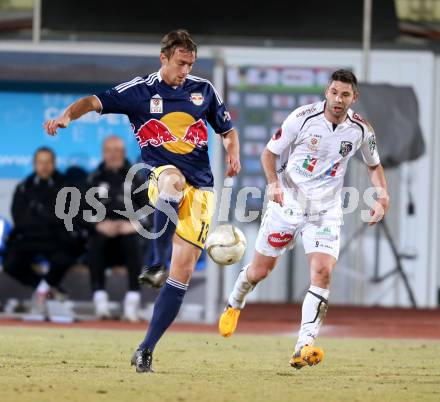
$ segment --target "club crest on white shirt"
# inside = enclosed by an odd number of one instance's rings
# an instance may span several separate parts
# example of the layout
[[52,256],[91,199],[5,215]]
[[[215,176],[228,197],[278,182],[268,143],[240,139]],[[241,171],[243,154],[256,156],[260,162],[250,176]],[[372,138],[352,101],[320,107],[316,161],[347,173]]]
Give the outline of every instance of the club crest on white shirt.
[[353,148],[353,143],[348,141],[341,141],[340,149],[339,152],[342,157],[344,157],[348,155],[351,151]]
[[202,94],[203,93],[191,93],[190,98],[190,99],[193,104],[197,106],[201,106],[203,104],[204,98]]

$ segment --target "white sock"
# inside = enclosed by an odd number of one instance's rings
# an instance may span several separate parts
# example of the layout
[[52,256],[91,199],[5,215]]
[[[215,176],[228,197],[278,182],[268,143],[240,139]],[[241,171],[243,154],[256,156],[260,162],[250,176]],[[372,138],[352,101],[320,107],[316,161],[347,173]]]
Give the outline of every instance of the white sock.
[[228,304],[232,307],[236,309],[240,309],[244,308],[245,304],[245,299],[246,295],[252,291],[255,286],[248,281],[246,272],[249,266],[249,263],[241,270],[234,285],[234,287],[228,299]]
[[124,303],[140,303],[141,298],[140,293],[139,291],[127,291],[124,298]]
[[95,303],[104,302],[108,302],[108,293],[104,290],[95,290],[93,296],[93,300]]
[[126,320],[133,322],[139,321],[139,310],[141,298],[140,292],[136,291],[128,291],[125,295],[123,306],[123,315]]
[[302,316],[301,325],[295,350],[296,352],[305,345],[313,345],[315,339],[318,335],[321,326],[324,320],[328,307],[329,290],[311,285],[304,299],[302,307]]
[[106,318],[110,317],[109,301],[108,297],[108,293],[104,290],[96,290],[93,295],[93,299],[95,310],[95,315],[99,318]]
[[183,197],[183,192],[179,192],[176,194],[170,194],[165,191],[161,191],[158,197],[166,201],[171,202],[180,203]]
[[41,294],[45,294],[49,292],[50,291],[50,287],[47,282],[43,279],[39,282],[39,284],[36,289],[36,292]]

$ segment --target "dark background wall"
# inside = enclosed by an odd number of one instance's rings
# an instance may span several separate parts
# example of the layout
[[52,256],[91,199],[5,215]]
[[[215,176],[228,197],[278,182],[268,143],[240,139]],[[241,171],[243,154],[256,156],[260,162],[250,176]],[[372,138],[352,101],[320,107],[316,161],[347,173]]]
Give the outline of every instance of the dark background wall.
[[[72,92],[89,92],[92,87],[94,92],[105,89],[117,83],[126,81],[136,76],[144,76],[160,69],[159,53],[155,56],[147,56],[141,53],[137,56],[95,55],[89,55],[62,53],[0,52],[0,90],[51,91]],[[199,58],[192,73],[212,80],[212,72],[214,63],[211,59]]]
[[[335,2],[326,0],[290,1],[236,1],[226,0],[214,2],[187,0],[183,2],[156,2],[133,0],[125,0],[112,7],[112,2],[101,0],[77,0],[73,1],[43,0],[43,28],[59,31],[108,32],[162,34],[176,28],[186,28],[195,35],[206,36],[233,36],[298,40],[310,39],[317,40],[339,40],[356,41],[361,40],[363,0],[339,0]],[[377,41],[392,40],[398,35],[397,22],[394,0],[373,0],[373,40]]]

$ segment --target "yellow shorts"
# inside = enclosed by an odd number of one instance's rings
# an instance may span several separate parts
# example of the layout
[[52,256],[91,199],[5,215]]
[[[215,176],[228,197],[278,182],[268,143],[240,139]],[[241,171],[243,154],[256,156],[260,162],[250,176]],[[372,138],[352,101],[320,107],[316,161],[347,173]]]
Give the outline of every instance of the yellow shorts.
[[[178,216],[178,223],[176,229],[176,234],[183,239],[196,246],[203,249],[205,244],[211,221],[214,210],[214,196],[213,192],[196,188],[186,182],[183,192],[183,197],[179,205]],[[164,170],[175,167],[171,165],[165,165],[156,168],[151,172],[149,180],[148,189],[149,203],[155,207],[159,194],[158,187],[158,177]]]

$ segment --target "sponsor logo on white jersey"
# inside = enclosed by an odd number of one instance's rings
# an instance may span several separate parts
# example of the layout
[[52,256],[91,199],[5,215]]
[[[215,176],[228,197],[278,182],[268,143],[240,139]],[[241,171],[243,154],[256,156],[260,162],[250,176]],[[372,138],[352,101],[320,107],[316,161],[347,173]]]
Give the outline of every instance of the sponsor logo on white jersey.
[[314,112],[317,110],[315,106],[312,106],[296,114],[297,119],[298,118]]
[[273,140],[279,140],[277,139],[281,138],[282,134],[282,130],[280,127],[272,137]]

